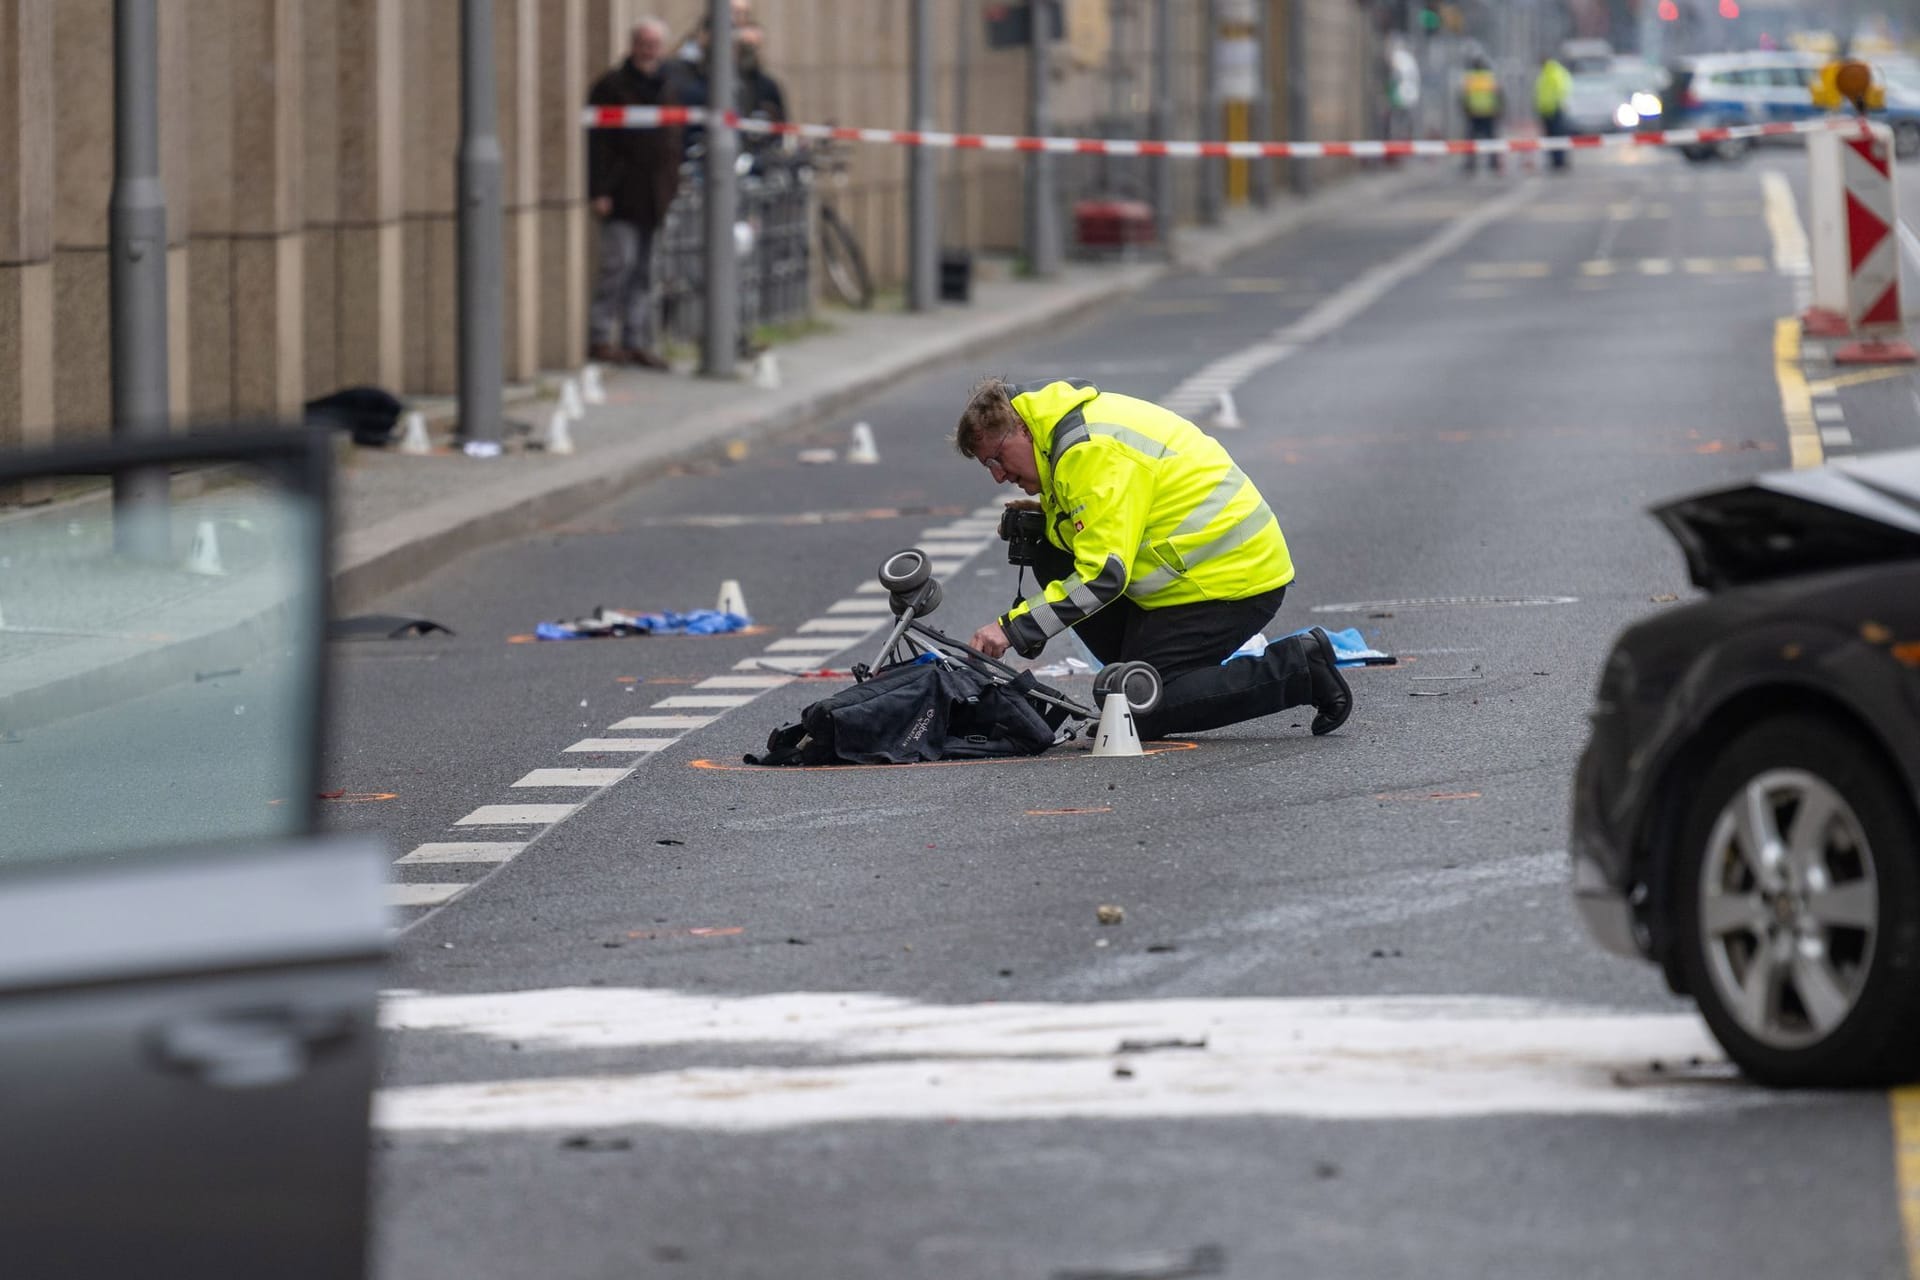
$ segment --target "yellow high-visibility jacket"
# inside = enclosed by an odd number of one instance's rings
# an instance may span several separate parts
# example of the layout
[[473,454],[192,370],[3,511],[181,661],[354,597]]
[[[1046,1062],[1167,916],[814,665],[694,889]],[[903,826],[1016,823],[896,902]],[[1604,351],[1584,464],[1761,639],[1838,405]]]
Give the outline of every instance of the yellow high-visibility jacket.
[[1036,654],[1047,640],[1124,595],[1144,609],[1249,597],[1277,589],[1293,581],[1294,569],[1277,519],[1257,489],[1218,442],[1170,410],[1140,399],[1104,392],[1079,379],[1017,386],[1011,403],[1033,434],[1049,541],[1074,556],[1075,576],[1046,584],[1039,594],[1016,605],[999,619],[1018,652]]
[[1501,110],[1501,89],[1496,73],[1486,70],[1468,71],[1463,78],[1462,97],[1466,112],[1474,118],[1487,118],[1497,116]]

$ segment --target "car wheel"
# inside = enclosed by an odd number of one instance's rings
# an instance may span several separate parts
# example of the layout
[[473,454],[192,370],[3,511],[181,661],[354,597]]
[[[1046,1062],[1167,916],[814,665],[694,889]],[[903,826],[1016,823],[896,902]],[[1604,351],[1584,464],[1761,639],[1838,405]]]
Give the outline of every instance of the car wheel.
[[1715,152],[1712,146],[1698,144],[1692,144],[1681,147],[1681,152],[1684,158],[1688,161],[1696,164],[1705,163],[1715,158]]
[[1729,138],[1715,144],[1713,149],[1716,157],[1725,161],[1736,161],[1746,156],[1753,148],[1755,144],[1752,138]]
[[1688,814],[1673,898],[1677,942],[1688,986],[1717,1039],[1746,1074],[1765,1084],[1794,1087],[1878,1084],[1909,1079],[1920,1071],[1920,1041],[1911,1032],[1920,1010],[1920,960],[1913,931],[1920,915],[1919,839],[1908,803],[1890,770],[1858,737],[1817,716],[1788,716],[1767,721],[1740,735],[1708,773]]
[[1903,121],[1894,125],[1893,130],[1896,156],[1905,159],[1920,154],[1920,121]]

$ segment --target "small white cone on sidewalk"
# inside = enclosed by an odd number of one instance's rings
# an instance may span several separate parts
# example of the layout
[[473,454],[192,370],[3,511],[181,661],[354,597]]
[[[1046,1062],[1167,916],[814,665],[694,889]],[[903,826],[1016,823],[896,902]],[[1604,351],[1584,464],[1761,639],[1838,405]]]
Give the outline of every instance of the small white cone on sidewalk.
[[739,582],[733,579],[723,580],[715,609],[720,612],[736,614],[742,617],[750,617]]
[[1223,391],[1218,398],[1212,425],[1222,429],[1239,429],[1245,426],[1237,411],[1237,405],[1231,392]]
[[570,434],[570,416],[565,408],[556,408],[551,416],[547,433],[542,445],[547,453],[559,455],[572,455],[576,450]]
[[577,421],[584,417],[584,407],[580,385],[576,380],[569,378],[563,381],[559,401],[559,408],[570,420]]
[[432,445],[422,413],[416,411],[405,414],[404,427],[399,447],[399,453],[411,455],[425,455],[431,453]]
[[755,359],[752,371],[752,381],[756,387],[769,390],[778,389],[781,384],[781,377],[777,358],[773,352],[763,352]]
[[586,404],[593,405],[605,404],[605,393],[600,365],[593,363],[588,363],[583,367],[580,382],[582,398]]
[[1114,689],[1105,697],[1097,727],[1094,746],[1090,754],[1096,757],[1136,757],[1144,755],[1129,703],[1123,692]]
[[225,571],[219,549],[215,523],[211,520],[201,520],[197,526],[185,568],[190,572],[207,576],[225,576]]
[[853,426],[851,432],[852,442],[846,454],[846,462],[850,464],[871,465],[879,463],[880,459],[870,425],[860,421]]

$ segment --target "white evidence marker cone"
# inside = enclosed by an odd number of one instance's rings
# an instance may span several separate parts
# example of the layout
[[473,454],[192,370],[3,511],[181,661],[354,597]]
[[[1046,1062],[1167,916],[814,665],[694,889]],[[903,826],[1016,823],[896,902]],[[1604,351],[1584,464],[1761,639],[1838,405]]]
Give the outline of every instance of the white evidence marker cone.
[[582,370],[580,382],[582,398],[586,404],[597,405],[605,403],[605,394],[600,365],[593,363],[587,363]]
[[1237,411],[1237,405],[1231,392],[1224,391],[1219,394],[1212,425],[1222,429],[1241,429],[1244,425]]
[[1093,749],[1090,754],[1095,757],[1138,757],[1144,754],[1130,706],[1123,692],[1116,690],[1107,695],[1102,705]]
[[755,360],[752,373],[752,379],[755,386],[762,389],[777,389],[782,384],[777,357],[771,352],[763,352]]
[[399,446],[399,453],[411,455],[425,455],[430,453],[432,448],[423,415],[417,411],[407,413],[404,422],[404,428]]
[[732,579],[723,580],[715,609],[720,612],[734,614],[744,617],[750,617],[739,582]]
[[546,452],[557,455],[572,455],[575,451],[570,432],[570,416],[564,407],[555,409],[550,419],[548,431],[543,444]]
[[197,526],[185,568],[190,572],[207,576],[224,576],[225,572],[218,547],[216,526],[212,520],[201,520]]
[[580,386],[576,380],[569,378],[563,381],[559,401],[559,409],[571,420],[577,421],[584,417],[584,406]]
[[846,454],[846,460],[849,464],[870,465],[879,463],[880,459],[870,425],[864,422],[860,422],[853,425],[851,432],[852,442]]

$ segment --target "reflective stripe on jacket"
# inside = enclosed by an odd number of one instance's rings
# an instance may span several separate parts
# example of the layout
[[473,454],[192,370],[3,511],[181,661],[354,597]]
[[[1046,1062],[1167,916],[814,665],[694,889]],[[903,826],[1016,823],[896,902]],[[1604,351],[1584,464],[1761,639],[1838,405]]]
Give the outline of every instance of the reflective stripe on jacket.
[[1469,115],[1478,118],[1496,117],[1500,109],[1500,89],[1497,77],[1494,72],[1477,70],[1466,73],[1463,81],[1462,94],[1465,108]]
[[1267,503],[1220,443],[1177,414],[1150,402],[1100,391],[1083,380],[1060,380],[1017,387],[1011,403],[1033,435],[1049,541],[1074,555],[1075,575],[1050,584],[999,619],[1018,651],[1034,653],[1050,638],[1124,595],[1145,609],[1217,599],[1241,599],[1274,590],[1293,581],[1294,569],[1278,522]]

